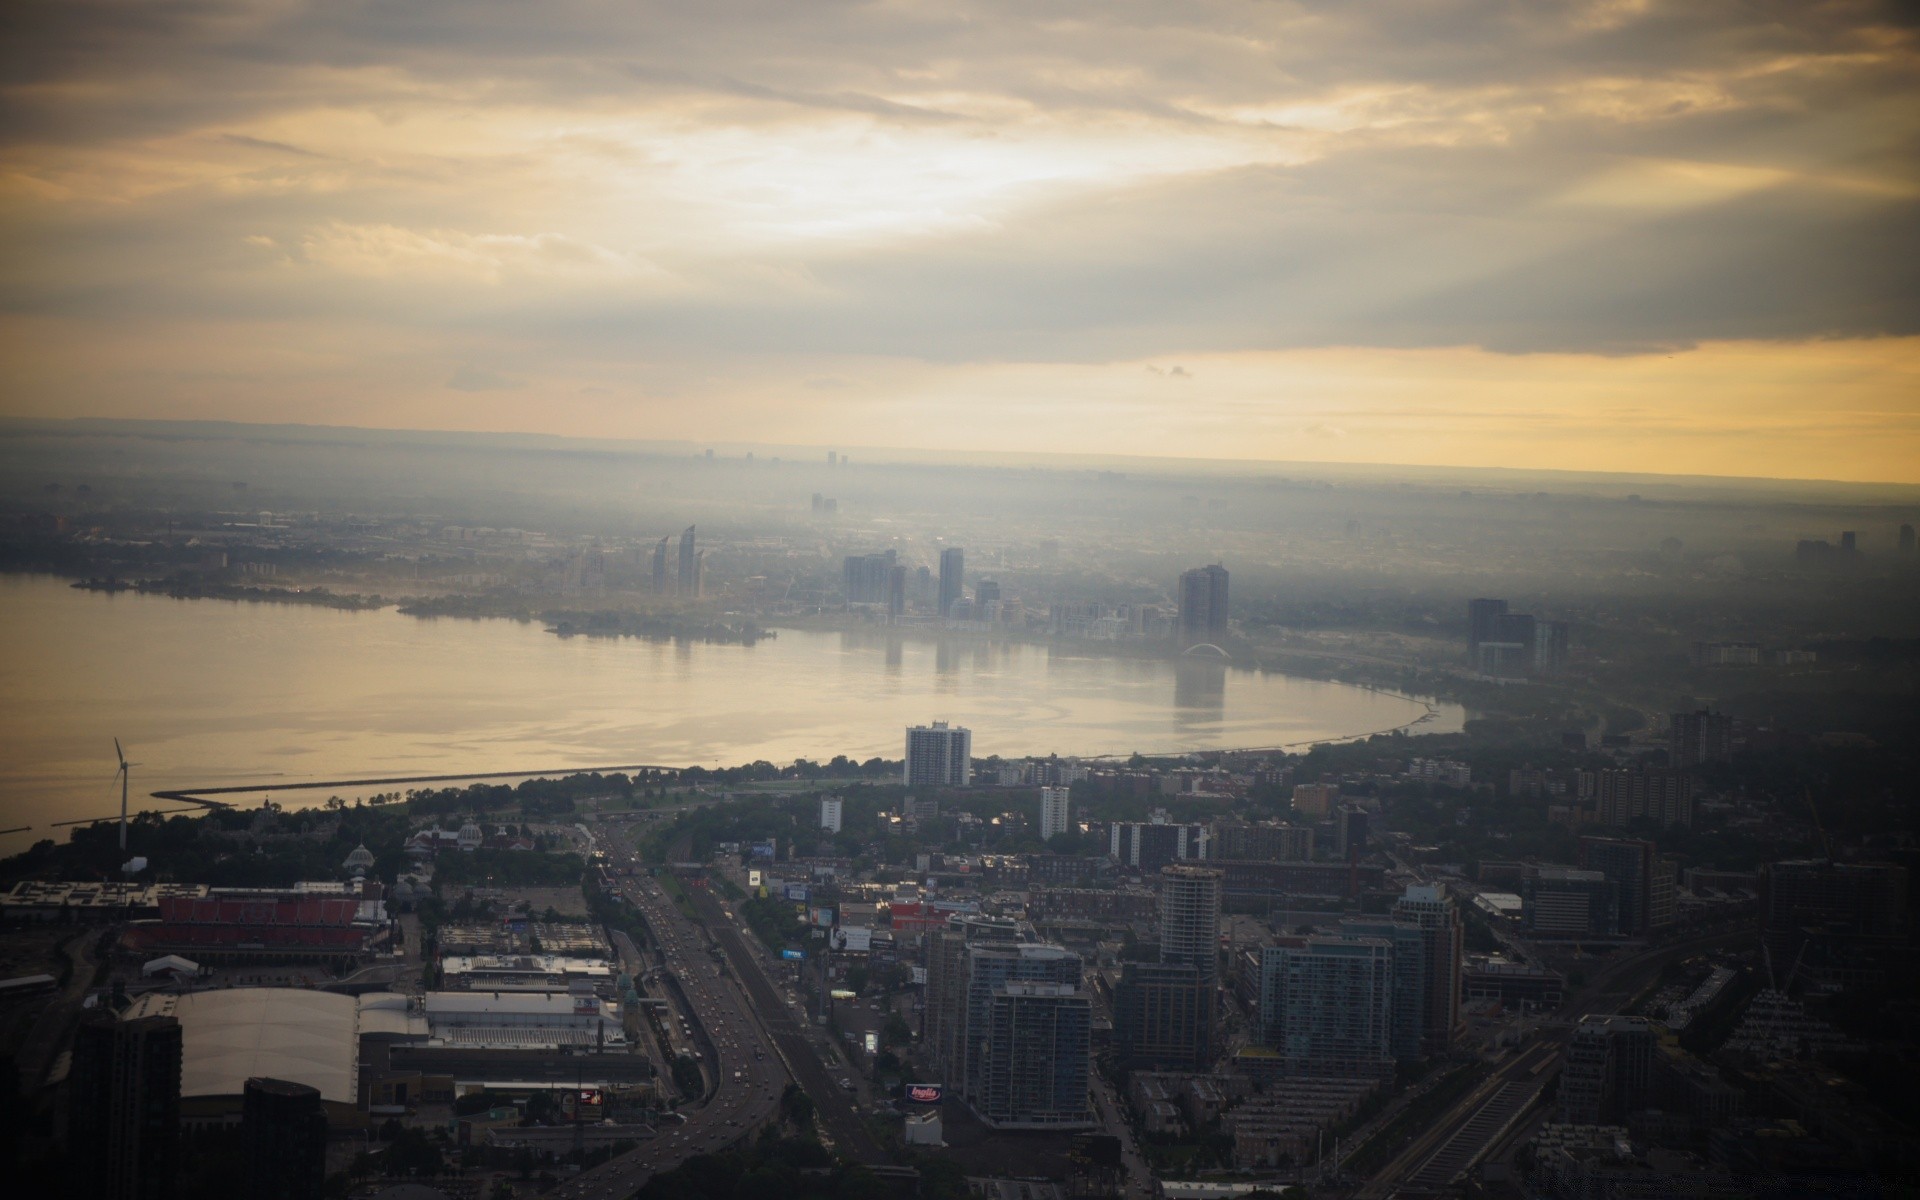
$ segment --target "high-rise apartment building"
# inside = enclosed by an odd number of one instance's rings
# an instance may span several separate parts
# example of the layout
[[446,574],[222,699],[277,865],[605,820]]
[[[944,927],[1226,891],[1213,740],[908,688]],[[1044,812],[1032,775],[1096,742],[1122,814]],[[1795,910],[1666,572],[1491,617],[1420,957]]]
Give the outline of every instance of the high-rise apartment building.
[[1151,874],[1174,862],[1204,860],[1211,857],[1210,834],[1206,826],[1199,824],[1177,824],[1157,820],[1148,822],[1114,822],[1109,825],[1109,855],[1122,864],[1135,868],[1145,874]]
[[671,537],[662,537],[655,547],[652,555],[651,570],[651,578],[652,590],[657,594],[665,594],[669,588],[668,561],[669,548],[671,541]]
[[1426,959],[1426,935],[1419,925],[1410,922],[1378,916],[1342,918],[1336,929],[1342,936],[1379,939],[1388,943],[1392,952],[1392,1003],[1390,1047],[1396,1061],[1415,1062],[1422,1057]]
[[1420,926],[1424,941],[1424,982],[1426,990],[1421,1007],[1423,1052],[1429,1056],[1448,1052],[1460,1028],[1459,1006],[1464,945],[1464,931],[1461,915],[1442,885],[1410,885],[1391,911],[1394,917]]
[[1793,860],[1769,864],[1762,874],[1762,933],[1777,972],[1785,974],[1810,945],[1816,959],[1895,941],[1904,932],[1908,872],[1899,865],[1876,863],[1840,863],[1827,860]]
[[1600,824],[1623,827],[1641,819],[1650,820],[1663,827],[1692,827],[1694,777],[1684,770],[1670,768],[1636,767],[1609,769],[1598,772],[1595,782],[1596,817]]
[[1114,1047],[1123,1066],[1135,1070],[1209,1070],[1214,1057],[1215,987],[1191,964],[1145,963],[1126,963],[1113,993]]
[[967,787],[971,780],[971,732],[965,727],[950,727],[946,721],[935,721],[931,725],[908,727],[906,735],[903,781],[907,787]]
[[1672,923],[1677,919],[1674,865],[1659,857],[1657,846],[1650,841],[1584,836],[1579,840],[1579,863],[1582,868],[1602,873],[1616,888],[1619,933],[1631,936],[1643,936]]
[[1040,838],[1045,841],[1071,830],[1070,802],[1070,789],[1063,787],[1042,787],[1041,792],[1040,817]]
[[173,1017],[159,1016],[120,1021],[103,1014],[89,1014],[76,1031],[69,1073],[69,1138],[75,1173],[76,1194],[103,1200],[167,1200],[171,1195],[179,1154],[182,1029]]
[[954,604],[964,597],[965,552],[963,548],[953,547],[942,551],[940,556],[937,604],[939,616],[944,619],[948,616]]
[[1342,804],[1335,814],[1335,851],[1342,860],[1351,860],[1365,853],[1367,848],[1369,819],[1369,812],[1355,804]]
[[677,594],[683,598],[699,598],[701,591],[700,564],[696,541],[696,527],[690,524],[679,537],[676,586]]
[[1309,861],[1313,854],[1313,831],[1310,827],[1279,823],[1254,823],[1222,820],[1212,826],[1208,859],[1277,862]]
[[904,615],[907,607],[907,573],[904,566],[895,565],[889,568],[886,595],[886,610],[888,617],[896,620]]
[[1477,598],[1469,601],[1468,608],[1469,633],[1468,638],[1469,660],[1477,664],[1479,660],[1479,648],[1482,643],[1498,640],[1500,619],[1508,613],[1507,600],[1495,598]]
[[836,834],[841,832],[843,827],[843,798],[836,796],[830,796],[821,798],[819,824],[822,829]]
[[1012,922],[980,917],[957,917],[929,938],[925,1045],[948,1088],[991,1125],[1001,1128],[1068,1128],[1093,1123],[1086,1096],[1091,1048],[1091,1000],[1081,988],[1082,967],[1078,956],[1061,947],[1024,940],[1029,932]]
[[324,1192],[328,1127],[320,1092],[311,1086],[279,1079],[255,1077],[244,1084],[242,1130],[245,1146],[246,1196],[251,1200],[320,1200]]
[[1599,870],[1549,865],[1529,866],[1521,882],[1522,916],[1527,930],[1544,936],[1561,937],[1609,936],[1619,931],[1620,886]]
[[1670,719],[1669,748],[1670,759],[1677,766],[1689,766],[1730,760],[1732,756],[1732,721],[1730,717],[1707,710],[1672,714]]
[[1653,1029],[1644,1018],[1612,1015],[1583,1017],[1567,1047],[1559,1081],[1559,1121],[1583,1125],[1624,1124],[1628,1114],[1647,1107],[1651,1092],[1656,1039]]
[[1229,619],[1229,572],[1221,565],[1215,564],[1186,571],[1179,577],[1178,600],[1178,628],[1183,642],[1188,645],[1217,642],[1227,634]]
[[1383,938],[1314,935],[1281,937],[1261,951],[1260,1039],[1279,1053],[1285,1073],[1305,1076],[1360,1077],[1390,1074],[1393,1068],[1394,965],[1392,944]]
[[1468,658],[1475,671],[1488,675],[1509,677],[1527,674],[1552,675],[1563,673],[1569,657],[1570,627],[1565,621],[1546,621],[1529,614],[1511,612],[1505,599],[1481,598],[1468,601]]
[[1218,978],[1222,875],[1217,869],[1177,863],[1163,868],[1160,873],[1160,961],[1164,964],[1183,964],[1193,966],[1211,986]]
[[1002,1129],[1075,1129],[1098,1124],[1089,1100],[1091,1061],[1092,998],[1076,984],[1011,981],[994,986],[989,999],[981,1066],[976,1089],[967,1099],[986,1125]]
[[878,604],[888,602],[891,574],[896,564],[897,554],[893,549],[881,553],[847,556],[843,562],[843,590],[849,604]]

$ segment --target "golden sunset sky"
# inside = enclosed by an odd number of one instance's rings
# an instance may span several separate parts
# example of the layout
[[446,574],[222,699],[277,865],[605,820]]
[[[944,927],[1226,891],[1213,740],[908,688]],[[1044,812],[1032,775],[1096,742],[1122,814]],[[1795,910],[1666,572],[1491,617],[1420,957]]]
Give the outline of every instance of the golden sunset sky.
[[1920,482],[1920,38],[1902,4],[1698,0],[1091,3],[516,0],[14,0],[0,11],[0,357],[0,415],[183,418],[779,443],[1610,470]]

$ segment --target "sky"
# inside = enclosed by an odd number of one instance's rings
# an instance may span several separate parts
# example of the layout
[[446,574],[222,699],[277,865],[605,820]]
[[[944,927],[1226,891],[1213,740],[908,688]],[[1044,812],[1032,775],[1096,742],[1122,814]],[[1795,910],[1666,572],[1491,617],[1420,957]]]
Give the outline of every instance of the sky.
[[1349,2],[606,0],[15,0],[0,8],[0,416],[187,418],[643,438],[1595,470],[1920,482],[1920,18],[1910,4],[1805,0],[1356,0]]

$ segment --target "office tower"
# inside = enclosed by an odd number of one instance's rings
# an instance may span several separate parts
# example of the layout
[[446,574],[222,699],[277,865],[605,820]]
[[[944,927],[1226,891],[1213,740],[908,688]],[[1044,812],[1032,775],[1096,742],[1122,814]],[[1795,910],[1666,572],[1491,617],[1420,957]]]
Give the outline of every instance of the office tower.
[[1426,937],[1420,926],[1411,922],[1377,916],[1343,918],[1336,927],[1341,936],[1379,939],[1388,943],[1392,952],[1392,1003],[1390,1049],[1395,1061],[1416,1062],[1422,1057],[1426,959],[1425,955]]
[[1599,870],[1542,865],[1529,867],[1523,877],[1521,889],[1523,922],[1530,931],[1547,936],[1578,937],[1611,935],[1619,931],[1619,885]]
[[1810,944],[1817,958],[1841,955],[1899,939],[1905,924],[1907,873],[1902,866],[1880,863],[1838,863],[1825,860],[1793,860],[1769,864],[1762,874],[1762,934],[1783,987],[1786,975]]
[[1675,916],[1672,866],[1658,856],[1657,846],[1648,841],[1584,836],[1579,841],[1579,863],[1582,868],[1602,873],[1616,888],[1618,911],[1618,932],[1631,936],[1644,936],[1665,924],[1671,924]]
[[894,565],[889,567],[887,576],[886,609],[889,618],[897,619],[905,615],[907,600],[907,575],[904,566]]
[[997,605],[1001,602],[1002,594],[1000,586],[996,581],[982,580],[976,585],[974,603],[974,619],[993,620],[998,610],[990,610],[988,605]]
[[1261,951],[1259,1020],[1261,1040],[1279,1053],[1285,1073],[1306,1076],[1360,1077],[1390,1074],[1393,1068],[1394,973],[1392,944],[1383,938],[1314,935],[1281,937]]
[[1229,573],[1223,566],[1217,564],[1184,571],[1179,578],[1178,628],[1183,642],[1188,645],[1217,642],[1227,634],[1229,614]]
[[311,1086],[277,1079],[256,1077],[246,1080],[243,1096],[243,1124],[247,1187],[248,1200],[319,1200],[324,1191],[328,1126],[319,1091]]
[[1043,842],[1071,830],[1070,810],[1070,788],[1043,787],[1041,791],[1040,836]]
[[916,609],[924,610],[937,603],[937,593],[933,573],[929,567],[923,564],[914,568],[910,584],[910,594],[912,603]]
[[1469,601],[1468,610],[1469,635],[1468,639],[1469,661],[1477,666],[1479,662],[1479,648],[1483,642],[1498,641],[1500,618],[1506,614],[1508,606],[1504,599],[1482,598]]
[[1165,866],[1160,873],[1160,962],[1164,964],[1184,964],[1194,966],[1210,986],[1217,982],[1223,873],[1210,868],[1180,864]]
[[1228,860],[1278,862],[1309,861],[1313,852],[1313,831],[1310,827],[1279,823],[1252,823],[1224,820],[1215,823],[1211,831],[1208,860]]
[[1538,674],[1550,676],[1562,674],[1566,668],[1569,654],[1570,638],[1570,627],[1566,621],[1540,621],[1535,624],[1532,658],[1534,671]]
[[1444,1054],[1453,1044],[1460,1024],[1459,1003],[1464,942],[1462,917],[1442,886],[1411,884],[1392,910],[1393,917],[1414,923],[1422,929],[1424,940],[1424,980],[1426,991],[1421,1008],[1423,1052],[1428,1055]]
[[906,734],[903,782],[906,786],[951,787],[967,787],[971,778],[971,732],[964,727],[950,727],[946,721],[935,721],[931,725],[908,727]]
[[179,1148],[182,1030],[175,1018],[158,1016],[120,1022],[104,1014],[89,1014],[76,1031],[69,1073],[69,1137],[77,1194],[101,1200],[164,1200],[171,1195]]
[[1858,552],[1856,531],[1843,531],[1840,535],[1840,552],[1845,555],[1852,555]]
[[1209,1070],[1214,1056],[1214,987],[1191,964],[1143,963],[1126,963],[1113,993],[1114,1045],[1121,1064],[1128,1070]]
[[943,618],[948,616],[953,605],[964,596],[964,563],[965,553],[963,548],[955,547],[942,551],[939,562],[939,576],[937,601],[939,617]]
[[821,798],[820,805],[819,827],[836,834],[841,832],[843,827],[843,798],[835,796]]
[[1674,826],[1691,827],[1693,779],[1687,771],[1667,768],[1620,768],[1600,771],[1596,778],[1596,817],[1601,824],[1623,826],[1644,818],[1664,827]]
[[678,595],[684,598],[697,598],[699,594],[698,587],[698,574],[699,568],[696,545],[696,527],[691,525],[679,536],[676,584]]
[[1644,1018],[1625,1016],[1589,1016],[1583,1017],[1567,1047],[1559,1082],[1559,1120],[1564,1123],[1588,1125],[1623,1124],[1627,1115],[1647,1107],[1651,1092],[1655,1037],[1652,1027]]
[[1368,829],[1368,813],[1357,805],[1344,803],[1337,812],[1335,820],[1336,852],[1343,861],[1349,861],[1366,852]]
[[989,1003],[985,1047],[977,1092],[970,1102],[985,1124],[1002,1129],[1063,1129],[1087,1127],[1097,1123],[1089,1098],[1091,1063],[1092,998],[1075,984],[1008,982],[994,987]]
[[652,557],[651,572],[653,591],[657,594],[665,594],[668,588],[668,577],[667,564],[671,537],[663,537],[655,547]]
[[1122,864],[1136,868],[1144,874],[1151,874],[1172,863],[1186,861],[1201,861],[1210,858],[1209,834],[1206,826],[1198,824],[1173,824],[1162,821],[1147,822],[1112,822],[1109,827],[1109,855]]
[[1899,553],[1910,556],[1916,552],[1916,533],[1914,525],[1904,522],[1899,529],[1898,545]]
[[1675,713],[1670,717],[1669,753],[1674,766],[1688,766],[1730,760],[1732,756],[1732,718],[1705,710],[1690,713]]

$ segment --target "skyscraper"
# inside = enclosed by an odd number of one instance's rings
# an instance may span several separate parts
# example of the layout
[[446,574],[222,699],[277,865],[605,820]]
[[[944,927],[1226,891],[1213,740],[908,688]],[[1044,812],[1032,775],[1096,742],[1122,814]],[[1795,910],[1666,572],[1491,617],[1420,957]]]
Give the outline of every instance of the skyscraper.
[[1424,930],[1412,922],[1379,916],[1342,918],[1337,928],[1343,936],[1379,939],[1389,943],[1392,953],[1392,1003],[1390,1049],[1396,1061],[1413,1062],[1422,1057],[1426,959]]
[[886,610],[889,618],[897,619],[903,616],[906,610],[907,576],[906,569],[899,565],[891,565],[888,571],[886,595]]
[[309,1086],[277,1079],[256,1077],[246,1080],[243,1097],[243,1122],[248,1200],[321,1200],[325,1183],[328,1128],[319,1090]]
[[1667,768],[1640,767],[1601,770],[1596,779],[1596,818],[1602,825],[1623,826],[1644,818],[1663,826],[1691,827],[1692,821],[1693,778],[1687,771]]
[[931,725],[910,727],[906,731],[903,781],[906,786],[967,787],[971,779],[971,732],[963,727],[950,727],[946,721],[934,721]]
[[163,1200],[170,1196],[178,1159],[182,1049],[182,1028],[173,1017],[159,1016],[122,1021],[97,1013],[86,1018],[76,1032],[69,1076],[70,1101],[69,1134],[79,1195],[106,1200]]
[[662,537],[653,552],[651,567],[652,590],[657,594],[664,594],[668,591],[669,581],[667,565],[671,537]]
[[1587,1016],[1583,1017],[1567,1047],[1559,1083],[1559,1120],[1571,1124],[1594,1125],[1623,1123],[1628,1114],[1648,1106],[1656,1038],[1646,1019],[1628,1016]]
[[679,537],[676,585],[678,595],[683,598],[699,598],[699,564],[696,546],[696,526],[690,525]]
[[1479,660],[1479,648],[1482,643],[1498,641],[1500,618],[1506,615],[1508,607],[1506,600],[1495,598],[1479,598],[1470,600],[1468,606],[1469,634],[1468,638],[1469,660],[1478,666]]
[[1430,1056],[1448,1052],[1460,1027],[1459,1004],[1464,943],[1463,918],[1442,886],[1433,885],[1410,885],[1393,909],[1393,916],[1420,926],[1424,940],[1424,981],[1426,993],[1421,1004],[1423,1052]]
[[942,551],[939,564],[939,583],[937,600],[938,614],[943,619],[948,616],[953,604],[964,596],[964,563],[965,553],[963,548],[954,547]]
[[1226,635],[1229,621],[1229,572],[1220,564],[1186,570],[1180,575],[1178,593],[1178,627],[1182,642],[1187,645],[1217,642]]
[[1071,827],[1070,812],[1070,788],[1043,787],[1041,791],[1040,836],[1044,842],[1055,836],[1069,832]]
[[[1597,871],[1614,885],[1617,904],[1618,932],[1631,936],[1644,936],[1661,924],[1671,923],[1671,869],[1658,855],[1657,847],[1649,841],[1582,836],[1579,841],[1579,865],[1589,871]],[[1659,913],[1662,883],[1666,884],[1667,913]]]
[[1669,753],[1672,762],[1678,766],[1689,766],[1732,759],[1732,718],[1704,710],[1672,714],[1670,720]]
[[1165,866],[1160,873],[1160,961],[1164,964],[1183,964],[1193,966],[1210,987],[1217,982],[1221,907],[1222,875],[1217,869],[1181,864]]

